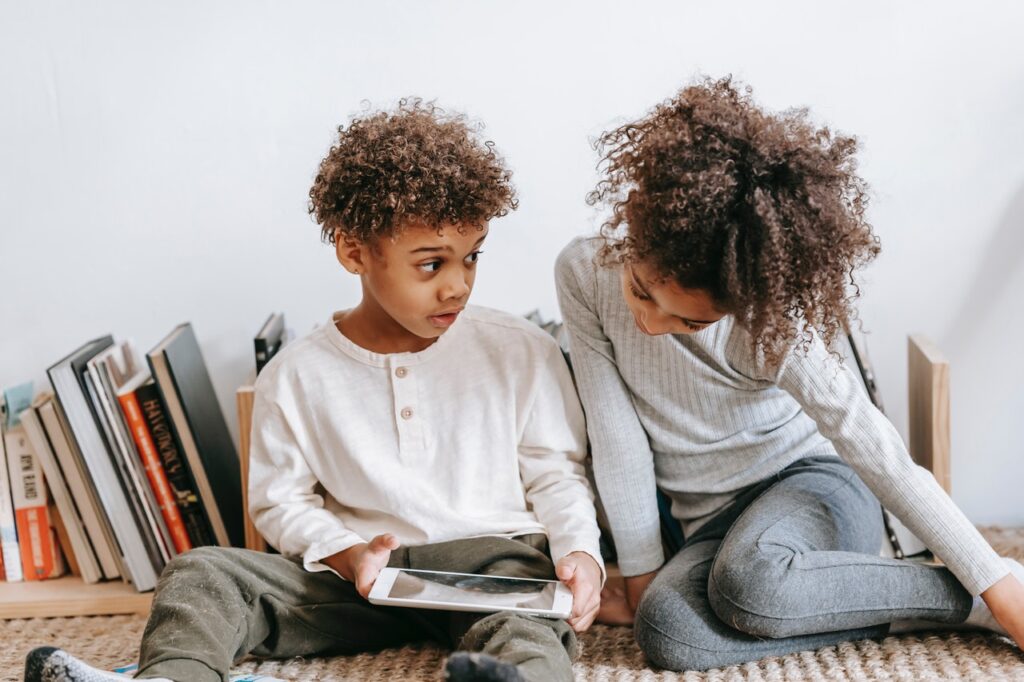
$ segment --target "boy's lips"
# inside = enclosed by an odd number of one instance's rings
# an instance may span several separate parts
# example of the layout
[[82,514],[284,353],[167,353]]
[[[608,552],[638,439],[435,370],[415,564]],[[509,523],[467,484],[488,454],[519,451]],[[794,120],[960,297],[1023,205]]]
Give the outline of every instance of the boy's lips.
[[440,328],[446,328],[450,326],[454,323],[462,309],[460,308],[449,312],[431,316],[428,318],[433,326]]

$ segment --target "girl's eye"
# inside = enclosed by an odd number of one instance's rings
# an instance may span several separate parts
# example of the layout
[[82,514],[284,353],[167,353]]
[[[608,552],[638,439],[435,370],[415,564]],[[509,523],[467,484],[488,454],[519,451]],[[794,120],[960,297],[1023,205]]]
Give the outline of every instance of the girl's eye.
[[689,329],[693,331],[699,331],[706,327],[706,325],[695,325],[685,320],[682,320],[683,324]]
[[651,298],[641,293],[635,285],[631,281],[629,285],[632,294],[636,299],[643,301],[647,301]]
[[478,250],[473,252],[466,257],[466,260],[471,263],[476,263],[483,252]]
[[439,270],[441,266],[441,261],[429,261],[431,262],[423,263],[418,266],[422,271],[431,273],[435,272]]

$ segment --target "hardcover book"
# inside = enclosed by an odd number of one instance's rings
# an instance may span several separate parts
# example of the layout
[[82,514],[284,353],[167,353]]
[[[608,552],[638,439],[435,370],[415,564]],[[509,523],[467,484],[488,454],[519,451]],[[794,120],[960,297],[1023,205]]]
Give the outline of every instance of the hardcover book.
[[19,548],[10,483],[8,473],[6,450],[4,443],[4,438],[6,415],[5,410],[0,410],[0,553],[3,557],[4,573],[4,579],[9,582],[20,582],[23,578],[21,567],[21,557]]
[[156,384],[152,380],[140,386],[136,391],[136,397],[151,436],[182,518],[189,538],[193,546],[209,546],[217,544],[199,496],[198,489],[169,421]]
[[48,373],[55,395],[69,426],[69,435],[74,439],[84,464],[83,468],[95,488],[106,519],[112,529],[124,571],[122,575],[133,583],[138,591],[147,591],[153,589],[162,566],[154,562],[147,551],[148,543],[143,527],[147,523],[130,500],[130,475],[122,469],[123,463],[115,460],[115,454],[108,449],[99,425],[99,418],[89,397],[87,364],[92,358],[113,345],[112,336],[104,336],[88,342],[49,368]]
[[81,516],[82,522],[104,578],[113,579],[121,577],[122,571],[116,543],[112,530],[107,523],[95,490],[83,468],[83,460],[68,435],[69,429],[56,401],[50,400],[41,404],[38,411],[39,416],[72,499]]
[[257,375],[282,347],[285,336],[284,317],[283,313],[273,313],[267,319],[254,339],[254,343]]
[[206,513],[218,545],[244,547],[243,515],[239,458],[218,401],[191,324],[185,323],[178,326],[147,356],[162,399],[197,486]]
[[65,567],[48,509],[48,491],[38,459],[20,418],[30,406],[32,391],[31,382],[5,392],[5,403],[7,407],[7,421],[5,425],[4,437],[14,510],[22,562],[22,572],[25,580],[30,581],[56,577],[64,573]]
[[128,344],[115,344],[86,363],[85,383],[108,449],[122,476],[122,482],[139,523],[149,557],[159,572],[172,557],[173,547],[169,532],[160,513],[155,496],[146,479],[141,460],[124,420],[115,392],[113,374],[119,374],[115,362],[118,355],[130,355]]
[[137,376],[118,390],[117,398],[133,439],[161,513],[168,529],[176,552],[181,553],[188,551],[192,546],[175,497],[144,416],[138,398],[138,392],[144,382],[149,381],[149,372],[139,372]]
[[62,524],[66,540],[61,546],[70,546],[71,552],[65,552],[69,564],[74,566],[85,582],[94,583],[102,579],[102,573],[90,543],[75,503],[71,496],[40,418],[39,411],[42,406],[50,402],[52,396],[43,393],[21,416],[24,427],[38,459],[53,499],[53,505],[59,514],[60,522],[55,515],[52,519],[59,538]]

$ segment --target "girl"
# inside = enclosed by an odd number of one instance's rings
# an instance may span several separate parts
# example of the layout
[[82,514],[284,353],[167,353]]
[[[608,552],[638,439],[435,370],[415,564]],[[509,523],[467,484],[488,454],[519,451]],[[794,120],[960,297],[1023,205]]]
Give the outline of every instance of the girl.
[[[866,186],[855,172],[856,140],[810,125],[803,109],[772,116],[755,107],[749,95],[725,79],[688,87],[642,119],[606,133],[599,139],[606,175],[588,200],[614,208],[601,237],[576,239],[564,249],[557,263],[557,283],[580,394],[588,419],[595,474],[626,580],[625,595],[607,600],[601,611],[606,622],[635,620],[636,639],[652,663],[671,670],[706,669],[921,626],[913,620],[986,627],[1024,643],[1024,566],[998,556],[927,472],[913,464],[896,430],[872,404],[832,347],[854,315],[853,271],[879,253],[878,242],[865,218]],[[934,567],[878,557],[883,530],[879,498],[949,567]],[[655,488],[666,494],[686,536],[682,550],[665,561]]]

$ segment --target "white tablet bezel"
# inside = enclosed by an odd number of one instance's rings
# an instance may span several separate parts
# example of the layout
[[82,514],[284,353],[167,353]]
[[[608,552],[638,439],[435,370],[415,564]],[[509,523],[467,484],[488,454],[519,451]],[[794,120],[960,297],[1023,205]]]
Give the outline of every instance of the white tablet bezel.
[[398,606],[409,608],[478,612],[485,613],[500,611],[506,611],[552,618],[566,619],[570,616],[572,605],[572,594],[568,587],[559,581],[530,579],[511,576],[481,576],[495,578],[506,578],[547,583],[551,582],[556,583],[556,587],[551,610],[511,607],[497,609],[491,604],[475,604],[471,602],[440,602],[418,599],[396,598],[388,596],[400,570],[413,574],[425,572],[442,574],[471,576],[481,574],[474,574],[446,571],[435,571],[386,567],[380,571],[368,597],[369,602],[378,605]]

